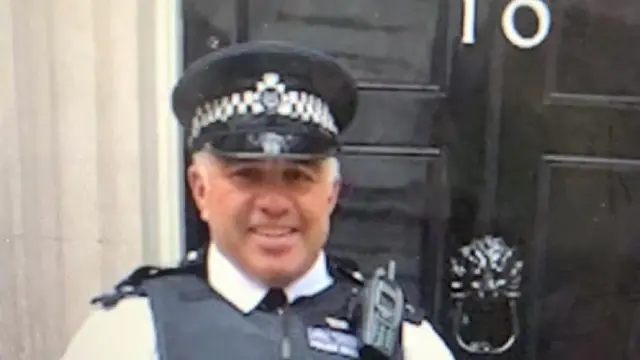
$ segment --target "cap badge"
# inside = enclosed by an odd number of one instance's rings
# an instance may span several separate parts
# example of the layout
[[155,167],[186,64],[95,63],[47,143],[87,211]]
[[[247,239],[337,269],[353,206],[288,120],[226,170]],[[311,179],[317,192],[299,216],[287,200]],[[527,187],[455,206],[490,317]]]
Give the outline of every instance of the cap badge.
[[256,83],[257,98],[262,104],[267,112],[267,113],[272,114],[276,113],[285,95],[286,89],[285,85],[280,82],[280,76],[276,73],[265,73],[261,81]]

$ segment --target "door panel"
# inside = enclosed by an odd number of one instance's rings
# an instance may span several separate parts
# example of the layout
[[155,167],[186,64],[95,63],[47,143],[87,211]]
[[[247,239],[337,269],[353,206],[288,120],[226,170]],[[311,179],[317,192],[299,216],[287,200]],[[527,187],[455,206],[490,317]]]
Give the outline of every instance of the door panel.
[[346,2],[339,0],[281,0],[273,1],[249,0],[249,40],[285,40],[321,49],[335,56],[353,71],[357,79],[364,83],[431,85],[443,85],[444,78],[433,74],[434,65],[446,64],[447,50],[439,48],[447,35],[448,21],[440,22],[440,18],[448,20],[448,9],[447,2],[440,0],[417,1],[413,0],[397,0],[392,2],[381,0],[359,0]]
[[545,156],[539,170],[537,223],[533,245],[534,265],[537,270],[532,295],[537,300],[533,307],[535,331],[528,344],[532,358],[548,359],[565,358],[621,359],[637,359],[639,354],[634,344],[639,340],[637,330],[640,291],[637,280],[640,269],[640,246],[635,235],[640,230],[637,219],[640,209],[640,161],[570,156]]
[[431,134],[433,129],[435,116],[442,98],[430,92],[405,92],[388,90],[386,91],[361,91],[359,99],[360,108],[351,127],[341,135],[342,140],[350,144],[372,144],[390,146],[404,146],[427,147],[433,142],[433,137],[425,135]]
[[554,4],[555,25],[557,29],[553,35],[548,51],[546,93],[550,100],[587,106],[619,106],[640,105],[640,72],[638,65],[640,61],[640,47],[631,45],[640,43],[640,6],[636,3],[624,0],[608,1],[591,1],[581,0]]

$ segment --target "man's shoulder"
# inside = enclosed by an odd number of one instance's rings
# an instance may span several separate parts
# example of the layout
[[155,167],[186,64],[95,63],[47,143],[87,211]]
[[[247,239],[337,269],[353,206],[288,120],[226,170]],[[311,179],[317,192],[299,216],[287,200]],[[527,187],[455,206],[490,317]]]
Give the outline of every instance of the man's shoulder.
[[[426,318],[425,311],[410,300],[406,298],[406,290],[405,292],[405,302],[402,327],[402,345],[405,360],[420,360],[424,359],[441,360],[454,360],[452,353],[442,338]],[[352,287],[361,289],[365,287],[367,283],[367,276],[362,273],[357,262],[349,258],[335,256],[335,253],[328,256],[329,270],[337,281]]]
[[139,297],[123,299],[118,305],[109,309],[99,308],[92,311],[76,332],[65,350],[62,360],[106,359],[152,359],[155,350],[155,341],[152,316],[147,299]]
[[[131,303],[122,300],[134,300],[146,297],[146,293],[143,285],[149,280],[167,275],[169,269],[154,266],[144,265],[136,268],[126,276],[116,283],[112,289],[96,296],[90,300],[92,305],[99,305],[105,310],[112,309],[121,303]],[[133,303],[137,303],[135,300]]]
[[422,359],[445,360],[454,360],[455,358],[447,345],[441,337],[428,321],[424,320],[419,324],[405,322],[403,325],[403,346],[406,360]]
[[130,297],[128,298],[124,298],[117,302],[117,306],[106,307],[102,306],[93,309],[88,318],[87,321],[96,323],[113,322],[118,322],[122,319],[147,319],[150,312],[149,300],[145,297]]
[[[338,280],[346,281],[358,288],[366,287],[367,280],[366,276],[361,272],[357,262],[349,258],[332,255],[328,255],[328,260],[330,271]],[[405,302],[403,320],[409,324],[420,325],[423,321],[425,317],[425,311],[409,299],[406,298],[406,291],[402,291],[405,293]]]
[[115,307],[125,300],[143,298],[148,297],[149,284],[161,280],[171,279],[177,277],[197,275],[202,271],[203,262],[198,259],[192,261],[183,261],[180,265],[173,267],[163,267],[148,265],[139,266],[119,281],[116,284],[112,289],[91,299],[91,304],[100,306],[106,310],[111,309]]
[[445,360],[455,360],[454,356],[447,345],[438,333],[427,320],[422,320],[419,324],[408,322],[403,322],[403,347],[406,360],[422,359]]

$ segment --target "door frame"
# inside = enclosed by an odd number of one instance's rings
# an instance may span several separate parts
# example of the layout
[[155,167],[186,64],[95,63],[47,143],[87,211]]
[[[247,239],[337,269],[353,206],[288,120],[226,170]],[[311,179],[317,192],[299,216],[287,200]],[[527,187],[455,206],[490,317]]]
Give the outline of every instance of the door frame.
[[165,265],[175,265],[183,255],[185,246],[184,224],[183,157],[183,134],[171,108],[170,97],[171,91],[182,72],[183,56],[183,39],[182,0],[173,1],[153,1],[153,5],[147,7],[153,9],[153,33],[147,38],[152,42],[154,67],[153,85],[148,88],[154,89],[152,112],[155,116],[155,139],[156,150],[152,157],[145,159],[149,166],[155,169],[155,208],[152,214],[145,214],[144,234],[142,238],[144,262]]

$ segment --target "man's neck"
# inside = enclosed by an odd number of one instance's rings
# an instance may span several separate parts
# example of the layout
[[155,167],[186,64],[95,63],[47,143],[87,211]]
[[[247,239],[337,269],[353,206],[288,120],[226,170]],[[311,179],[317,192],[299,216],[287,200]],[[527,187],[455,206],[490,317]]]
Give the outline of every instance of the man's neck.
[[[221,295],[245,313],[251,311],[260,301],[267,291],[270,285],[274,285],[250,276],[235,262],[231,256],[227,256],[219,247],[212,243],[209,247],[209,254],[207,264],[210,285]],[[328,272],[325,254],[321,251],[312,266],[299,277],[293,281],[288,281],[284,289],[290,302],[294,301],[300,297],[312,296],[322,291],[331,285],[333,281]]]

